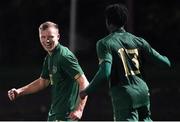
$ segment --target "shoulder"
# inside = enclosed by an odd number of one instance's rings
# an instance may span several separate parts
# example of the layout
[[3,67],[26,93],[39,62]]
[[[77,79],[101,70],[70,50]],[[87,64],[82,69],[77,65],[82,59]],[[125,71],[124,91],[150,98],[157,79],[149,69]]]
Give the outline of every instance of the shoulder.
[[113,34],[112,33],[103,38],[99,40],[96,44],[97,47],[101,45],[108,45],[109,41],[110,43],[112,39],[113,41]]
[[137,37],[141,45],[147,47],[145,46],[150,46],[148,42],[143,38],[141,37]]
[[63,63],[63,61],[72,60],[77,60],[77,59],[70,49],[62,45],[61,44],[59,52],[59,57],[61,58],[59,58]]
[[129,33],[131,36],[133,40],[134,41],[135,41],[136,45],[137,43],[139,47],[140,45],[140,47],[149,45],[149,44],[143,37],[137,36],[134,35]]
[[61,45],[60,44],[59,51],[58,52],[61,57],[64,57],[68,55],[72,55],[73,54],[68,48],[68,47]]

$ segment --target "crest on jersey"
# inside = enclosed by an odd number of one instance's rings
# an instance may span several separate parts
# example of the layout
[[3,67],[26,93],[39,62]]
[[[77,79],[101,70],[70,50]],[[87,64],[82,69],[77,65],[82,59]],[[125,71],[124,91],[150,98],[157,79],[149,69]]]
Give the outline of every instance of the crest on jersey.
[[52,72],[54,75],[57,71],[57,68],[54,64],[53,66]]

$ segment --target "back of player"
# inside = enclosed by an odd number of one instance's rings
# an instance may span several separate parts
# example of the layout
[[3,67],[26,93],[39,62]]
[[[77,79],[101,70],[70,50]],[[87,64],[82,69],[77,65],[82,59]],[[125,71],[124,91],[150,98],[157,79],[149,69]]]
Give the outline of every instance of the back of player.
[[144,62],[143,58],[147,58],[147,60],[152,60],[155,64],[163,66],[170,66],[170,63],[167,57],[161,55],[150,46],[144,39],[137,37],[132,34],[125,31],[124,27],[127,21],[128,13],[127,9],[124,5],[120,4],[114,4],[107,6],[105,10],[106,26],[110,34],[104,38],[98,41],[96,46],[97,50],[97,54],[99,61],[99,69],[87,88],[80,93],[81,98],[89,94],[94,92],[96,89],[100,87],[103,82],[109,81],[110,89],[110,95],[112,99],[113,110],[114,114],[114,121],[133,121],[144,120],[151,121],[150,117],[150,113],[149,106],[150,108],[149,91],[148,87],[142,76],[142,63]]
[[[115,116],[115,120],[124,120],[127,118],[134,120],[135,117],[138,120],[150,120],[150,113],[149,108],[150,104],[149,95],[149,90],[145,82],[142,77],[141,72],[143,58],[141,57],[147,57],[151,60],[158,62],[161,64],[165,63],[165,65],[169,63],[166,57],[163,57],[152,48],[150,46],[144,39],[135,36],[127,32],[122,28],[121,28],[116,31],[112,33],[98,42],[97,45],[97,53],[99,58],[106,57],[104,59],[112,64],[110,79],[110,94],[112,98],[113,108]],[[108,56],[104,56],[104,54],[110,55]]]

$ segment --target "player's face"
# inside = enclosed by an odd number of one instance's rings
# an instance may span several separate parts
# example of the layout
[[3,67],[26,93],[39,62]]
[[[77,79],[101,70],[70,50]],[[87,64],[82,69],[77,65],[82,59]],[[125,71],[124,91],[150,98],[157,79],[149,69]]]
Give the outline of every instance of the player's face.
[[54,50],[58,43],[59,37],[60,37],[59,33],[57,29],[53,27],[50,27],[45,30],[39,32],[40,40],[41,44],[45,50],[49,53],[50,53]]

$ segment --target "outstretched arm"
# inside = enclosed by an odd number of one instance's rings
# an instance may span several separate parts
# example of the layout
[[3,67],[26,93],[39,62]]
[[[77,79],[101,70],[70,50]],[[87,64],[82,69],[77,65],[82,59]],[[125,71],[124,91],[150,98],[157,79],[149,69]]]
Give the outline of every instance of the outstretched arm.
[[11,101],[16,99],[17,97],[22,96],[28,94],[36,93],[37,92],[45,88],[49,85],[49,80],[44,79],[40,77],[41,78],[39,78],[35,80],[29,84],[23,87],[16,89],[14,88],[8,91],[8,96]]
[[150,44],[144,40],[142,40],[143,44],[142,47],[143,51],[143,55],[147,61],[148,60],[149,60],[158,66],[162,67],[166,67],[164,68],[169,67],[167,68],[171,67],[171,63],[169,59],[165,56],[164,56],[159,53],[153,48],[152,48]]
[[170,67],[171,65],[171,63],[169,59],[165,56],[161,55],[154,49],[152,49],[151,53],[150,53],[153,61],[157,63],[159,66],[164,67]]

